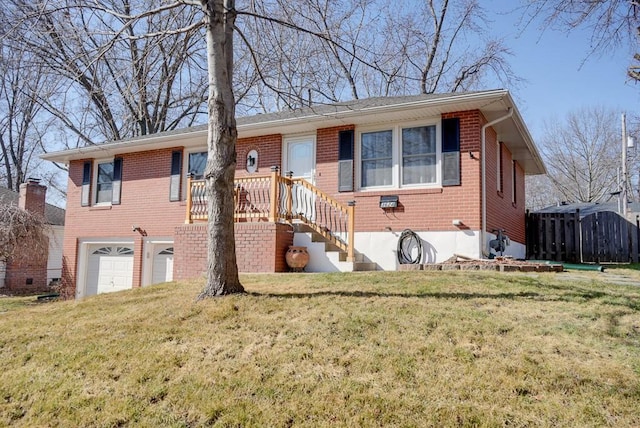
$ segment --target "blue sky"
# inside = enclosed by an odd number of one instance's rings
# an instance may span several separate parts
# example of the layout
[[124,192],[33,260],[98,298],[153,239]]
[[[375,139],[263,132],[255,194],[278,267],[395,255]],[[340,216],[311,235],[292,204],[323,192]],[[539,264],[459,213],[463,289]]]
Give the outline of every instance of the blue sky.
[[549,30],[541,31],[537,22],[522,30],[520,23],[521,12],[512,10],[518,3],[512,0],[484,1],[489,18],[496,24],[490,31],[494,37],[502,37],[514,55],[509,60],[515,74],[526,80],[517,88],[510,88],[520,111],[535,141],[539,142],[543,135],[545,120],[556,118],[563,119],[568,113],[581,107],[602,106],[625,112],[629,115],[640,115],[640,84],[635,84],[626,77],[626,71],[632,56],[626,46],[614,51],[589,55],[591,33],[587,30],[581,30],[567,34],[563,32]]

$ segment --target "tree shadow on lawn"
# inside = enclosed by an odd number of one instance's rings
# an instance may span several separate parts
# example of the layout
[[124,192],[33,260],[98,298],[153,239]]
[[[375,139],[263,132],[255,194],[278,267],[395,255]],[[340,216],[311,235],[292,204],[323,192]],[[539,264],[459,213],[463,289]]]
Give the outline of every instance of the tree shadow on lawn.
[[542,293],[531,291],[504,293],[499,292],[495,293],[434,292],[414,293],[397,293],[366,291],[333,291],[329,290],[325,291],[290,293],[266,293],[252,292],[246,293],[251,296],[296,299],[327,296],[334,297],[379,298],[421,298],[470,300],[478,299],[513,300],[525,299],[542,302],[560,302],[585,303],[597,300],[602,300],[602,304],[625,307],[635,311],[640,311],[640,299],[619,294],[589,289],[575,285],[559,285],[539,283],[533,285],[529,282],[528,286],[539,287],[544,289],[557,291],[561,293]]
[[269,293],[249,292],[248,295],[259,297],[292,298],[290,299],[326,296],[347,297],[359,297],[370,298],[374,297],[391,298],[397,297],[402,298],[428,298],[451,299],[461,299],[466,300],[487,298],[498,299],[506,299],[527,298],[540,297],[539,293],[530,292],[512,293],[415,293],[417,294],[401,293],[369,292],[365,291],[316,291],[318,292],[298,293]]

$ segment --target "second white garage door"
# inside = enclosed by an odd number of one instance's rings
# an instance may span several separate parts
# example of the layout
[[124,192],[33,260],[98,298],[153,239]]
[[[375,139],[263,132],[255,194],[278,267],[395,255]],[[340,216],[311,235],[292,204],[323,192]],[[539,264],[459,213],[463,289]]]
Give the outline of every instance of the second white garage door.
[[133,270],[133,256],[134,252],[132,246],[118,245],[111,246],[95,246],[90,248],[87,273],[86,296],[110,292],[115,292],[132,288]]
[[155,284],[172,281],[173,277],[173,255],[174,253],[173,244],[166,245],[155,245],[152,272],[152,284]]

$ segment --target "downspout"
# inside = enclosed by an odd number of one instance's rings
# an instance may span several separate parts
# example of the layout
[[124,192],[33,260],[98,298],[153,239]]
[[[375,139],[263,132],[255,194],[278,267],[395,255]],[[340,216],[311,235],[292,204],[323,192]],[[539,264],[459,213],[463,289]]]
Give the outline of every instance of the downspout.
[[508,113],[505,115],[483,125],[481,129],[481,185],[482,189],[481,194],[482,209],[481,218],[480,243],[479,242],[480,249],[479,256],[480,258],[484,257],[486,225],[487,223],[487,215],[486,213],[487,209],[486,186],[486,140],[486,129],[500,122],[509,118],[513,115],[513,108],[507,107]]

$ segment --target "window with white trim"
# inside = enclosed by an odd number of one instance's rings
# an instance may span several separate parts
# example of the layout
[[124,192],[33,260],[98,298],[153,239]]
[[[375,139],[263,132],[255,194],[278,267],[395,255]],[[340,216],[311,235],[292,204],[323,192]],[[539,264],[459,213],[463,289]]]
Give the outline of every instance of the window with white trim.
[[[91,205],[89,196],[90,184],[91,183],[92,192],[91,201],[93,205],[99,205],[120,204],[122,176],[122,158],[116,158],[105,160],[85,161],[83,167],[82,191],[81,200],[82,207]],[[91,178],[93,170],[93,178]]]
[[113,161],[105,162],[97,163],[96,194],[95,203],[111,203],[113,191],[114,166]]
[[402,128],[402,185],[429,184],[436,183],[437,179],[436,166],[437,166],[436,145],[436,127],[432,125],[419,127],[407,128]]
[[192,152],[188,153],[187,162],[188,162],[187,169],[188,173],[191,174],[193,179],[204,179],[204,173],[207,162],[207,151],[201,152]]
[[361,187],[387,186],[391,186],[393,183],[392,169],[393,165],[393,132],[389,130],[361,133],[361,166],[362,170],[361,181]]
[[398,125],[384,129],[358,132],[357,149],[360,188],[364,189],[385,187],[392,188],[428,186],[436,186],[442,184],[440,161],[442,152],[441,139],[438,133],[440,128],[439,123],[417,123]]

